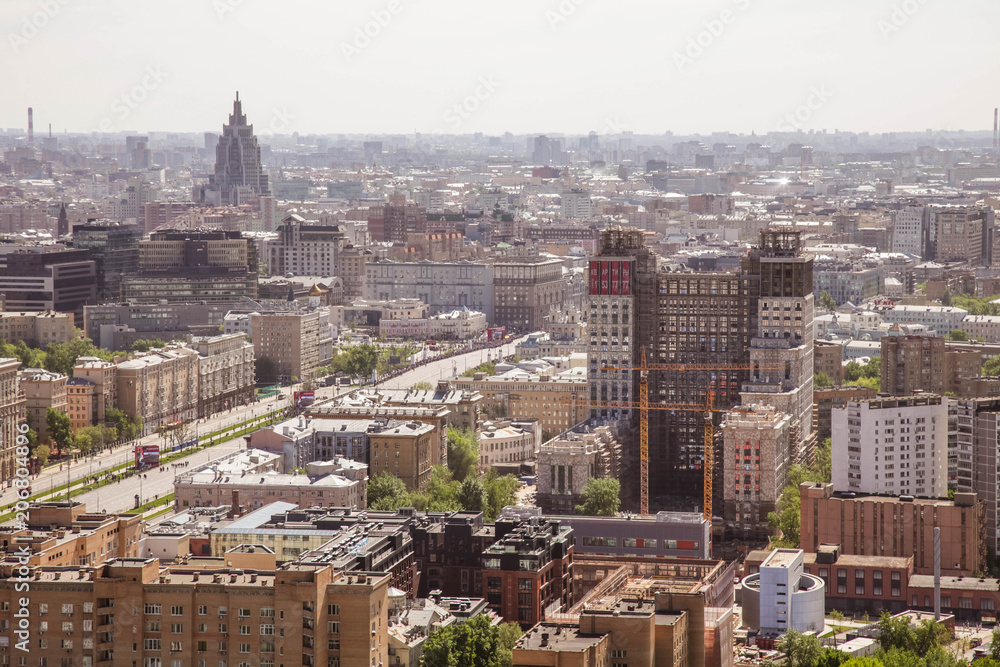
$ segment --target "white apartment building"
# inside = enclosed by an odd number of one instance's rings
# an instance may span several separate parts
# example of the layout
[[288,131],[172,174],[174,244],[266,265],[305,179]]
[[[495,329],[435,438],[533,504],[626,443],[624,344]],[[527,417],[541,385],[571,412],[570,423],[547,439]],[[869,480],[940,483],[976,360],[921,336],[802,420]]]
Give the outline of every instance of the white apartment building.
[[894,216],[892,246],[892,252],[911,254],[923,258],[927,249],[927,245],[931,240],[930,208],[921,206],[907,206],[895,212]]
[[973,338],[981,338],[987,343],[995,343],[1000,342],[1000,316],[976,315],[968,315],[963,321],[959,328],[965,331]]
[[587,220],[591,218],[592,214],[592,204],[589,190],[575,188],[561,193],[561,203],[562,217],[566,219]]
[[366,276],[365,299],[375,301],[389,301],[406,298],[418,299],[430,307],[431,314],[451,311],[465,307],[484,313],[489,322],[494,322],[494,270],[492,266],[465,261],[453,262],[438,262],[424,261],[412,263],[405,263],[383,260],[365,265]]
[[938,498],[947,497],[948,467],[948,412],[947,399],[929,394],[925,395],[848,402],[845,408],[834,409],[832,415],[832,482],[836,491],[870,494],[904,495]]
[[278,236],[277,240],[268,244],[267,249],[268,270],[271,275],[280,276],[291,274],[297,276],[338,276],[340,272],[340,252],[348,242],[343,228],[338,224],[322,224],[310,223],[297,214],[288,214],[277,231]]
[[953,330],[962,329],[963,320],[968,316],[968,312],[960,308],[948,306],[929,306],[899,305],[886,311],[884,317],[884,321],[893,324],[919,324],[934,330],[943,336]]

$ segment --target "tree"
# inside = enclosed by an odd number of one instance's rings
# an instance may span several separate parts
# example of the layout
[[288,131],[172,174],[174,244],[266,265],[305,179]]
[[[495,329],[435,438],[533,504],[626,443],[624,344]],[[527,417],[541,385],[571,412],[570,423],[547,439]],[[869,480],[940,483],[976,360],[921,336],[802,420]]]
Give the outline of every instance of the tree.
[[969,334],[963,330],[953,330],[947,334],[946,339],[950,341],[956,341],[961,342],[968,341],[970,338]]
[[485,487],[482,480],[478,477],[474,475],[465,479],[461,484],[456,495],[457,500],[464,510],[469,511],[485,511],[487,504],[487,495]]
[[991,637],[991,656],[994,661],[1000,662],[1000,627],[995,627],[992,632]]
[[940,300],[942,306],[952,306],[953,301],[952,296],[949,289],[945,289]]
[[367,343],[362,345],[353,347],[347,353],[348,371],[350,375],[363,377],[364,378],[370,377],[377,366],[381,351],[377,346]]
[[790,629],[778,643],[776,648],[787,656],[787,667],[815,667],[819,660],[822,653],[822,647],[815,635],[807,635]]
[[131,350],[134,352],[146,352],[154,348],[163,348],[167,343],[159,339],[137,339],[132,343]]
[[510,667],[512,664],[512,650],[519,639],[523,636],[523,632],[518,624],[514,622],[506,622],[498,626],[498,634],[499,656],[504,667]]
[[42,444],[35,447],[33,454],[37,457],[41,465],[46,465],[49,459],[51,452],[50,446]]
[[68,415],[64,412],[48,407],[46,415],[46,423],[49,439],[57,444],[60,454],[62,454],[64,448],[68,448],[72,443],[73,438],[72,433],[72,423]]
[[826,373],[822,372],[816,372],[814,375],[814,385],[817,387],[823,387],[832,386],[833,382],[831,378]]
[[982,369],[982,376],[987,377],[994,377],[1000,374],[1000,355],[992,357],[983,364]]
[[459,429],[450,425],[447,430],[447,448],[448,466],[455,480],[464,481],[470,474],[474,475],[476,471],[479,457],[479,445],[475,433],[468,429]]
[[92,438],[89,434],[81,434],[79,433],[74,436],[74,446],[81,452],[85,454],[90,452],[93,449],[94,445]]
[[916,653],[895,647],[887,651],[880,649],[876,652],[877,658],[882,662],[885,667],[925,667],[924,662]]
[[877,624],[878,639],[879,647],[885,651],[896,648],[906,651],[914,652],[916,646],[915,639],[908,620],[902,617],[898,618],[892,616],[887,612],[883,612]]
[[816,450],[814,463],[811,469],[819,479],[814,481],[827,482],[831,481],[832,475],[832,439],[828,437],[819,443]]
[[264,356],[258,356],[255,361],[255,373],[257,381],[270,384],[277,383],[278,379],[277,367],[275,363],[271,358]]
[[434,389],[434,385],[427,381],[421,381],[414,384],[411,388],[412,391],[428,391]]
[[484,482],[487,496],[487,503],[484,513],[484,518],[490,522],[494,521],[506,506],[516,504],[516,493],[520,485],[519,479],[512,475],[499,475],[496,470],[491,468],[485,476]]
[[769,513],[768,520],[771,528],[777,535],[772,538],[772,546],[786,548],[798,548],[800,536],[800,484],[804,482],[814,482],[829,481],[828,473],[829,457],[825,452],[828,442],[824,440],[817,453],[813,466],[807,468],[795,463],[789,468],[789,482],[784,488],[777,504],[776,511]]
[[831,647],[825,647],[816,664],[816,667],[838,667],[850,659],[850,655]]
[[451,471],[447,466],[435,465],[432,469],[431,479],[427,487],[427,493],[429,500],[428,510],[438,512],[460,510],[461,508],[456,497],[460,483],[454,480]]
[[576,512],[583,515],[613,517],[617,516],[620,505],[620,482],[613,478],[590,478],[583,490],[581,496],[582,504],[575,507]]
[[836,310],[837,306],[837,302],[828,291],[821,291],[819,297],[819,302],[821,306],[829,310]]
[[509,642],[514,632],[510,630],[501,631],[500,626],[493,626],[485,615],[478,615],[464,623],[450,625],[432,632],[424,643],[422,660],[424,667],[509,667],[506,645],[500,641]]
[[[381,472],[374,475],[369,481],[367,489],[368,505],[369,509],[388,509],[385,505],[399,501],[392,509],[404,506],[407,494],[406,486],[402,480],[388,472]],[[383,507],[376,507],[376,505],[383,505]]]

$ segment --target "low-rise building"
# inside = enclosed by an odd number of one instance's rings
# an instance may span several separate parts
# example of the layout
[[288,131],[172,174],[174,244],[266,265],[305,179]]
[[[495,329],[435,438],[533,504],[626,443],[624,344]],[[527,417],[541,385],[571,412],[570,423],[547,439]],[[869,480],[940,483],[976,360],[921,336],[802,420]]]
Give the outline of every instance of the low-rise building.
[[302,508],[317,507],[341,507],[359,509],[367,508],[367,465],[344,459],[310,463],[306,467],[306,474],[285,473],[282,455],[256,450],[241,450],[179,475],[174,482],[175,508],[179,511],[192,507],[231,505],[233,515],[240,515],[276,501],[294,503]]
[[380,335],[387,338],[404,338],[446,340],[478,340],[486,330],[487,321],[484,313],[463,308],[456,310],[440,313],[427,318],[411,319],[381,319],[378,324]]
[[20,433],[19,426],[25,421],[26,401],[25,393],[20,385],[18,370],[21,364],[18,359],[0,359],[0,479],[12,480],[15,478],[16,462],[17,437]]
[[118,368],[116,363],[108,362],[96,357],[78,357],[73,369],[73,377],[88,381],[93,384],[93,402],[90,420],[92,424],[104,422],[107,409],[118,407],[118,389],[117,376]]
[[950,576],[968,576],[984,570],[987,538],[984,534],[985,508],[974,493],[957,493],[954,500],[836,493],[832,483],[803,483],[800,487],[801,536],[800,543],[807,551],[818,552],[822,544],[839,544],[844,554],[900,557],[913,556],[915,573],[933,574],[934,552],[934,528],[941,528],[941,572]]
[[48,311],[40,312],[0,312],[0,339],[10,343],[15,343],[23,340],[29,346],[42,348],[54,343],[65,343],[76,337],[73,314]]
[[483,429],[477,435],[479,450],[478,470],[482,473],[498,465],[510,465],[534,460],[541,444],[541,432],[535,423],[525,422],[496,421],[483,423]]
[[583,490],[589,478],[617,477],[621,464],[621,446],[608,427],[603,426],[586,433],[568,432],[558,438],[542,443],[537,458],[537,480],[536,503],[545,514],[573,514],[576,505],[580,503]]
[[381,473],[390,473],[402,480],[409,492],[424,491],[430,481],[432,468],[441,460],[440,437],[438,429],[434,425],[412,421],[369,434],[371,449],[370,470],[372,476]]
[[66,383],[67,400],[66,411],[71,420],[73,431],[88,426],[94,425],[96,417],[95,385],[87,379],[75,377],[68,377]]
[[743,624],[764,634],[781,634],[794,630],[800,632],[821,632],[825,623],[825,581],[804,571],[803,551],[799,549],[775,549],[760,566],[760,571],[745,578],[743,582]]

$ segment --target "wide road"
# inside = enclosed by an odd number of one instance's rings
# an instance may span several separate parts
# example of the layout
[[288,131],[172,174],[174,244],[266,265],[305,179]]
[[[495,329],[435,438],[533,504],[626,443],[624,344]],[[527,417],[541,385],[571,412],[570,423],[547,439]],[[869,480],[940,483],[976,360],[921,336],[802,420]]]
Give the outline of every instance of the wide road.
[[436,385],[439,380],[446,380],[461,374],[468,369],[473,368],[484,362],[513,355],[515,351],[515,346],[527,337],[523,337],[511,341],[499,347],[483,349],[431,362],[408,371],[378,384],[379,387],[390,389],[410,389],[415,383],[424,382]]

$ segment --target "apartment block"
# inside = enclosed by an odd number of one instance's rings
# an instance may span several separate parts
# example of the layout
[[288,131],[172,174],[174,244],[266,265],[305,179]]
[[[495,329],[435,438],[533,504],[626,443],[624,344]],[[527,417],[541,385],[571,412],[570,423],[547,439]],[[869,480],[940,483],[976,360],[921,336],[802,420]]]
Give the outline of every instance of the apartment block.
[[932,214],[936,230],[935,260],[939,262],[966,262],[974,266],[990,265],[989,256],[991,249],[988,243],[994,223],[993,209],[986,207],[970,207],[932,206]]
[[290,382],[293,377],[301,381],[311,376],[320,365],[328,361],[325,350],[332,350],[329,332],[320,326],[320,313],[314,312],[268,312],[251,314],[251,337],[256,358],[269,358],[275,365],[279,381]]
[[892,252],[909,254],[924,259],[930,259],[931,241],[931,225],[930,208],[923,206],[910,205],[893,212],[893,221]]
[[[814,344],[814,373],[825,373],[835,386],[843,384],[843,362],[844,350],[843,343],[838,341],[832,341],[816,340]],[[814,388],[814,392],[820,389]]]
[[344,231],[339,225],[323,224],[311,224],[297,214],[288,214],[277,229],[278,240],[268,244],[268,272],[273,276],[282,276],[290,273],[296,276],[340,276],[340,252],[348,242]]
[[383,242],[404,243],[410,234],[426,231],[427,221],[427,212],[425,208],[413,202],[406,201],[405,195],[392,195],[389,203],[369,208],[368,226],[372,241]]
[[918,392],[945,394],[945,339],[940,337],[907,335],[909,336],[884,336],[881,341],[881,392],[893,396],[906,396]]
[[[455,262],[428,262],[404,263],[381,260],[368,262],[365,267],[364,298],[373,301],[388,301],[405,298],[418,299],[429,306],[431,314],[459,309],[466,307],[486,314],[488,322],[495,323],[494,296],[494,267],[465,261]],[[348,293],[348,284],[345,277],[345,297]]]
[[496,541],[482,552],[483,589],[490,608],[509,622],[517,622],[525,629],[545,620],[548,614],[569,609],[573,604],[573,530],[555,521],[533,521],[524,523],[517,519],[500,519],[495,523]]
[[96,414],[95,385],[86,379],[74,377],[68,377],[66,381],[67,402],[66,411],[71,420],[72,428],[75,433],[77,429],[96,424]]
[[974,493],[957,493],[954,500],[856,494],[848,492],[835,492],[835,483],[809,483],[801,484],[801,524],[800,543],[806,551],[818,552],[823,544],[840,545],[843,554],[889,557],[913,557],[914,571],[919,574],[934,574],[934,528],[941,528],[941,573],[950,576],[970,576],[984,569],[988,536],[984,534],[986,508]]
[[518,468],[518,464],[536,459],[541,441],[541,429],[533,422],[512,422],[507,419],[484,423],[483,428],[477,435],[479,446],[479,455],[477,469],[482,473],[499,466],[507,469]]
[[941,498],[947,497],[948,473],[948,401],[940,396],[927,394],[913,397],[876,399],[866,401],[848,402],[845,408],[834,410],[832,414],[832,482],[837,490],[848,492]]
[[845,408],[849,401],[864,401],[876,398],[878,392],[874,388],[850,385],[844,386],[818,387],[814,388],[814,427],[819,441],[832,436],[832,410]]
[[439,431],[433,425],[413,421],[369,435],[371,456],[370,472],[373,476],[381,472],[389,472],[403,481],[410,492],[424,491],[431,478],[432,466],[438,464],[441,459]]
[[[138,556],[138,547],[143,530],[143,523],[139,515],[126,513],[117,515],[100,512],[87,512],[86,505],[78,502],[30,503],[27,513],[26,529],[13,532],[5,546],[8,553],[27,552],[30,567],[46,567],[81,568],[92,567],[110,559]],[[0,567],[6,576],[11,576],[14,563],[8,558]]]
[[1000,470],[1000,398],[959,399],[955,406],[955,459],[956,487],[959,492],[974,493],[985,505],[985,519],[983,533],[988,548],[995,549],[1000,545],[1000,531],[997,526],[1000,513],[1000,498],[997,481]]
[[19,467],[16,460],[17,440],[18,433],[24,435],[18,428],[25,420],[26,397],[21,386],[18,370],[22,363],[16,359],[0,359],[0,476],[4,479],[15,479],[14,471]]
[[90,421],[93,424],[106,422],[105,415],[108,408],[118,407],[118,385],[117,378],[118,368],[117,364],[105,361],[96,357],[79,357],[76,361],[73,371],[73,377],[89,382],[93,387],[92,391],[93,395],[92,410]]
[[[31,584],[28,630],[32,642],[31,657],[58,665],[70,654],[81,665],[164,665],[236,664],[279,659],[295,665],[354,665],[387,664],[388,575],[342,573],[330,564],[290,564],[272,572],[219,567],[220,562],[163,567],[156,559],[117,558],[71,575],[60,568],[39,568]],[[11,620],[21,594],[15,591],[15,580],[0,581],[0,602],[7,611],[0,614]]]
[[65,343],[76,337],[73,314],[48,311],[40,312],[0,312],[0,338],[6,342],[13,343],[24,340],[28,346],[44,348],[53,343]]
[[545,317],[553,310],[561,310],[566,296],[566,284],[562,274],[563,264],[561,260],[538,257],[524,257],[499,261],[494,264],[494,316],[491,321],[496,326],[501,326],[517,332],[531,332],[541,328]]
[[722,493],[723,502],[722,515],[729,529],[740,539],[753,541],[766,540],[771,532],[767,517],[775,508],[782,491],[788,480],[788,472],[793,460],[791,417],[768,406],[755,405],[736,408],[726,414],[721,425],[723,443],[721,464],[723,484]]
[[161,349],[156,349],[144,354],[139,354],[117,365],[117,385],[118,407],[131,418],[142,417],[144,432],[149,433],[161,424],[194,419],[198,416],[199,394],[199,352],[183,346],[171,344]]
[[242,334],[224,334],[218,336],[193,338],[189,344],[199,354],[198,371],[198,415],[204,417],[240,405],[245,405],[255,400],[255,365],[254,348]]
[[891,324],[915,324],[922,325],[942,335],[963,328],[963,321],[968,314],[966,310],[951,306],[924,306],[898,305],[884,312],[884,320]]
[[95,262],[97,297],[101,303],[112,303],[121,301],[121,281],[123,275],[136,272],[139,268],[139,244],[145,232],[140,225],[103,220],[73,226],[72,247],[90,250],[91,259]]
[[258,450],[240,450],[178,475],[174,482],[174,507],[179,511],[195,507],[210,507],[229,504],[235,517],[258,509],[276,500],[295,504],[304,509],[312,507],[338,507],[364,510],[367,506],[367,468],[365,464],[343,459],[310,463],[305,466],[306,474],[285,473],[284,456]]
[[210,335],[218,332],[229,310],[244,310],[255,305],[239,298],[229,301],[198,303],[190,302],[119,305],[109,304],[84,307],[84,335],[92,340],[99,347],[109,350],[129,350],[136,339],[158,339],[167,342],[177,339],[186,339],[193,335]]
[[0,290],[5,296],[5,310],[18,312],[25,311],[39,312],[52,311],[72,313],[78,326],[82,324],[83,305],[95,302],[96,296],[96,265],[90,258],[89,251],[68,249],[60,246],[37,246],[22,249],[0,256]]
[[46,443],[50,442],[46,418],[49,409],[67,413],[67,376],[36,368],[22,370],[20,376],[20,384],[26,398],[26,410],[29,423],[38,434],[39,442]]

